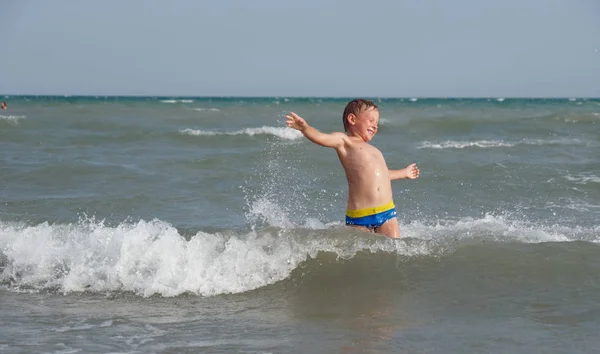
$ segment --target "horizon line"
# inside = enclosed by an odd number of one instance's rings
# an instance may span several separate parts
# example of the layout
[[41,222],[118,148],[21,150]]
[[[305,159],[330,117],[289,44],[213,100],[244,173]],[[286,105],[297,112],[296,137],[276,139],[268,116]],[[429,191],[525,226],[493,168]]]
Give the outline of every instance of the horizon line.
[[113,94],[109,95],[93,94],[8,94],[0,93],[0,97],[62,97],[66,98],[70,97],[109,98],[117,98],[121,97],[132,98],[251,98],[255,99],[257,98],[310,99],[351,99],[356,98],[379,99],[458,99],[600,99],[600,97],[586,96],[371,96],[367,95],[361,96],[314,96],[292,95],[288,96],[278,95],[251,96],[239,95],[209,95],[205,96],[199,95],[137,95],[129,94],[121,95]]

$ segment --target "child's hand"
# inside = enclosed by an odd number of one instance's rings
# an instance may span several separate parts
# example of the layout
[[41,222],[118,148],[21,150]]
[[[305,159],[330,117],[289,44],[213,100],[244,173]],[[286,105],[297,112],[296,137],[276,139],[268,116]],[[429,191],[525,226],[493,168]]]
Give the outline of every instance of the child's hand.
[[409,165],[405,168],[406,176],[406,178],[411,179],[415,179],[419,177],[420,170],[419,169],[416,164],[417,163],[413,163]]
[[301,131],[306,127],[308,126],[308,125],[305,120],[293,112],[290,112],[290,114],[286,116],[287,120],[287,126],[294,129]]

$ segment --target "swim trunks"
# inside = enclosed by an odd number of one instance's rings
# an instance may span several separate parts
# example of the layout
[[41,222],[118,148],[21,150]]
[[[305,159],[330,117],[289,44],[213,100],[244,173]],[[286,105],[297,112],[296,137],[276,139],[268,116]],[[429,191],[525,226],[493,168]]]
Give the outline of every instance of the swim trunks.
[[382,206],[357,210],[347,210],[346,219],[346,225],[353,225],[362,226],[370,229],[374,229],[382,226],[384,223],[397,215],[393,201],[391,201],[387,204]]

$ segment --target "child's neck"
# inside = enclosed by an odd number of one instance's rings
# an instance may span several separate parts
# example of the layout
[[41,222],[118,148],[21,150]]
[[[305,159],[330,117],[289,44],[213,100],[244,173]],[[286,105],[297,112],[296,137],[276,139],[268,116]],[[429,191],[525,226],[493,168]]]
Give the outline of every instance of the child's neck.
[[360,135],[354,132],[348,131],[346,133],[348,137],[361,142],[367,143]]

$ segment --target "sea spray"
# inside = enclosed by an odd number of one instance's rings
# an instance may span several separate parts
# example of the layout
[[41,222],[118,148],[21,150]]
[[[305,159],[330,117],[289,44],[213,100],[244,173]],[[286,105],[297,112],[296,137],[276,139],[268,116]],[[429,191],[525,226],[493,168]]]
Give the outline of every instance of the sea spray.
[[[295,136],[304,137],[298,131],[285,127],[286,135],[277,135],[269,140],[264,153],[265,158],[257,162],[254,168],[254,176],[247,181],[243,189],[248,210],[246,216],[250,224],[254,225],[259,222],[264,225],[288,228],[309,225],[313,228],[323,228],[327,224],[325,215],[336,209],[334,205],[340,198],[340,188],[345,186],[345,180],[341,180],[338,185],[330,190],[324,189],[314,189],[310,182],[319,178],[321,183],[331,179],[331,175],[324,178],[316,165],[312,163],[313,169],[303,169],[299,166],[311,165],[312,147],[307,145],[305,139],[297,140]],[[289,133],[293,134],[293,140],[288,137]],[[332,162],[335,158],[332,152]]]

